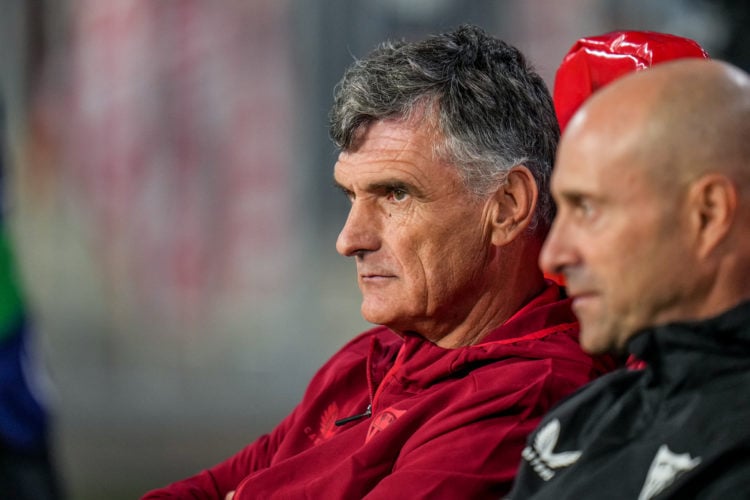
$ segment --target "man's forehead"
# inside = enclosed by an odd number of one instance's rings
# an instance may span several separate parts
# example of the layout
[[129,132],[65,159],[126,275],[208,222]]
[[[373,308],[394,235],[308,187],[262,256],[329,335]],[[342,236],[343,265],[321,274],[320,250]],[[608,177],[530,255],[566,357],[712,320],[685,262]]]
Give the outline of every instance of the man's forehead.
[[[368,128],[357,148],[340,152],[334,168],[334,177],[338,180],[342,178],[357,178],[375,176],[403,176],[427,182],[437,174],[436,169],[456,169],[439,159],[435,153],[434,137],[428,128],[403,122],[404,121],[389,121],[373,122]],[[440,172],[441,177],[446,172]]]
[[[556,176],[560,183],[568,177],[580,177],[577,182],[583,182],[601,177],[612,177],[620,180],[633,174],[636,166],[644,161],[644,148],[651,143],[649,135],[652,131],[648,119],[648,112],[643,102],[634,101],[630,105],[611,99],[596,100],[586,104],[571,120],[560,142],[553,172],[553,183]],[[619,97],[617,92],[610,97]]]
[[559,162],[555,166],[552,176],[550,185],[552,193],[555,197],[569,196],[572,194],[582,194],[592,191],[596,186],[595,182],[596,178],[592,173],[591,168],[586,168],[579,162]]
[[432,129],[423,123],[398,119],[387,119],[375,121],[361,127],[358,131],[357,136],[356,147],[340,153],[339,157],[361,154],[393,154],[402,151],[414,151],[422,153],[429,153],[436,136]]
[[604,158],[597,153],[598,145],[598,140],[584,129],[575,128],[575,118],[571,123],[571,133],[566,135],[565,140],[560,143],[552,174],[551,185],[553,190],[569,186],[569,184],[584,184],[592,182],[597,174],[599,169],[604,168],[603,162]]
[[401,186],[410,190],[415,195],[430,196],[452,186],[462,185],[462,181],[457,171],[452,167],[433,163],[425,164],[416,164],[405,161],[398,161],[390,159],[384,159],[365,162],[356,162],[338,161],[334,168],[334,182],[348,191],[354,192],[359,191],[370,192],[383,191],[385,187]]
[[[560,154],[553,170],[551,182],[551,189],[555,199],[585,197],[595,199],[633,203],[655,195],[659,188],[654,181],[652,173],[641,154],[635,154],[626,147],[618,151],[612,151],[595,154],[592,150],[584,152],[579,151]],[[613,145],[613,150],[618,148]]]

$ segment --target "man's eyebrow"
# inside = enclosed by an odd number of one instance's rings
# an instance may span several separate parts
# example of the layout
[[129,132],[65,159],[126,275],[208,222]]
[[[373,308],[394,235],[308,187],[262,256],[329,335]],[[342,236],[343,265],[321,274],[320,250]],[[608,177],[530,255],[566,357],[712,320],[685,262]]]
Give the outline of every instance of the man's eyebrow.
[[[369,182],[364,187],[364,191],[370,193],[387,193],[396,190],[402,190],[415,197],[419,197],[423,196],[423,192],[413,184],[404,181],[400,179],[392,178]],[[352,194],[352,190],[339,183],[334,177],[333,186],[350,196]]]
[[572,188],[559,191],[553,195],[553,196],[557,204],[566,204],[572,206],[580,205],[582,203],[595,203],[599,205],[607,204],[607,199],[600,194],[591,192],[585,189],[580,189],[573,187]]
[[572,201],[578,200],[584,197],[586,195],[579,190],[573,189],[568,189],[564,190],[559,190],[553,195],[561,200]]
[[585,197],[589,196],[585,189],[575,185],[565,185],[567,186],[562,186],[552,189],[553,196],[558,197],[562,199],[576,199]]
[[366,192],[383,193],[391,192],[395,190],[402,190],[415,197],[419,197],[423,196],[422,190],[412,183],[406,182],[401,179],[393,178],[389,179],[385,179],[369,183],[365,187]]

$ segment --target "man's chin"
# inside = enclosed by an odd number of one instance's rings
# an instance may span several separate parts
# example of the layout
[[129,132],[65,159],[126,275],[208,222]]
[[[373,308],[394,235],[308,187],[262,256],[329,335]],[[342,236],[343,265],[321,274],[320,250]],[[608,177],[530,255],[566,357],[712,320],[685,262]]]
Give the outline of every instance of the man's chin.
[[591,355],[601,355],[611,353],[614,347],[607,337],[607,333],[591,327],[587,328],[584,322],[581,322],[581,332],[579,338],[579,342],[583,351]]
[[392,309],[382,306],[374,307],[365,301],[363,301],[361,308],[361,315],[367,322],[375,324],[388,326],[388,324],[392,322],[393,318]]
[[394,306],[387,307],[369,308],[364,303],[361,309],[361,314],[364,320],[370,323],[387,327],[397,332],[409,330],[414,326],[409,316],[402,314],[395,314],[398,313]]

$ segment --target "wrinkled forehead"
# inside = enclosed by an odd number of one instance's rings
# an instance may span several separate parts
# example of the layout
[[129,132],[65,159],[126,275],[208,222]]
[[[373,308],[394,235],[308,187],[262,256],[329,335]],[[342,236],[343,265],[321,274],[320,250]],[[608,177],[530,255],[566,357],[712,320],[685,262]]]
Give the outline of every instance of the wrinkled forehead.
[[402,121],[381,120],[371,124],[363,135],[359,147],[355,150],[341,151],[334,167],[334,179],[337,184],[351,187],[367,185],[380,185],[386,182],[394,183],[398,182],[408,184],[422,191],[429,192],[431,188],[445,183],[460,184],[460,174],[452,163],[436,159],[434,152],[434,135],[429,126],[417,125]]
[[355,139],[350,147],[339,152],[338,161],[349,161],[353,158],[372,156],[376,156],[397,158],[404,155],[412,155],[420,157],[424,161],[439,161],[442,157],[440,151],[443,146],[444,140],[442,135],[435,126],[431,119],[398,116],[391,118],[370,121],[359,126],[356,131]]
[[351,141],[342,148],[347,151],[357,151],[368,136],[370,129],[384,123],[397,126],[402,126],[408,129],[421,129],[434,135],[436,139],[442,136],[439,121],[440,107],[434,96],[425,95],[401,109],[385,116],[358,116],[359,123],[355,125],[352,131]]

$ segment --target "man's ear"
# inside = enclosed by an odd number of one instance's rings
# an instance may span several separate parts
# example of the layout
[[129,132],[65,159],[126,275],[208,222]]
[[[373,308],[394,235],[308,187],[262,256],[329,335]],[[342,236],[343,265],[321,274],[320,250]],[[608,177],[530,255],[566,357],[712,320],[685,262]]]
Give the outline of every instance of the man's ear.
[[738,197],[737,188],[729,177],[717,173],[704,175],[692,183],[688,191],[688,206],[691,211],[691,225],[695,232],[698,256],[702,258],[706,257],[720,245],[730,231],[737,213]]
[[530,224],[534,214],[538,196],[538,190],[536,182],[530,170],[524,164],[513,167],[509,172],[506,181],[496,191],[492,198],[493,208],[490,212],[491,216],[492,243],[497,246],[503,246],[515,240]]

